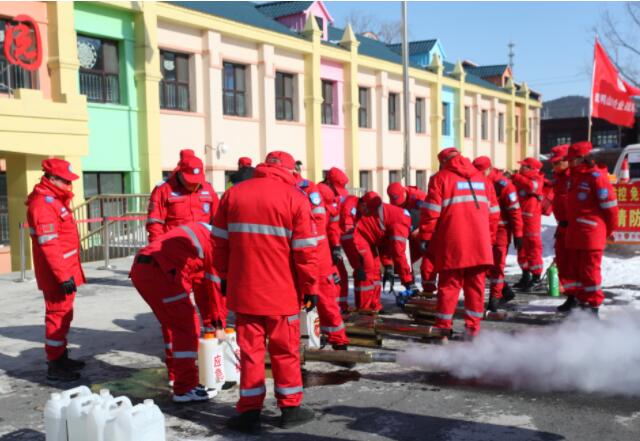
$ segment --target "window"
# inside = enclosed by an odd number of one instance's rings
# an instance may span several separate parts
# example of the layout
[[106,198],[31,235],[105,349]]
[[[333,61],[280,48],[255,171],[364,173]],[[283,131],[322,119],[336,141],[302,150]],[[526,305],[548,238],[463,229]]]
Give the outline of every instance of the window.
[[400,170],[389,170],[389,183],[398,182],[400,182],[402,178],[401,177],[402,175]]
[[416,133],[425,133],[425,123],[424,119],[425,107],[425,102],[424,98],[416,98],[415,109],[415,127]]
[[4,31],[7,23],[11,23],[11,20],[0,19],[0,93],[8,93],[19,88],[37,88],[35,78],[36,74],[29,71],[17,65],[9,63],[3,50],[5,38],[5,33]]
[[481,139],[483,140],[487,140],[488,138],[488,111],[486,110],[482,110],[481,113]]
[[281,120],[294,121],[294,75],[280,72],[276,72],[276,86],[275,84],[276,92],[276,119]]
[[238,116],[242,117],[247,116],[246,99],[246,66],[227,62],[223,62],[223,112],[225,115]]
[[498,142],[504,143],[504,113],[499,113],[498,116]]
[[360,186],[366,193],[366,191],[370,191],[372,187],[371,176],[372,178],[372,172],[367,170],[360,170],[359,174],[360,180]]
[[614,148],[618,147],[618,130],[604,130],[602,131],[594,131],[593,136],[593,143],[594,147],[601,148]]
[[337,123],[334,118],[333,104],[334,100],[334,82],[325,80],[322,80],[322,96],[323,100],[322,107],[322,124],[329,124],[333,125]]
[[316,16],[315,15],[316,22],[320,30],[323,31],[324,29],[324,21],[322,17]]
[[[562,133],[560,134],[550,134],[547,138],[547,143],[549,147],[552,147],[563,144],[571,144],[571,133]],[[594,140],[594,145],[598,145],[595,142]],[[595,140],[595,133],[594,138]]]
[[388,99],[388,122],[390,131],[395,131],[400,130],[399,125],[399,95],[396,93],[390,93]]
[[515,142],[517,143],[519,142],[520,134],[520,120],[519,116],[516,115],[515,118]]
[[84,190],[85,198],[89,198],[99,194],[124,194],[124,173],[104,172],[84,172],[83,175]]
[[533,144],[533,120],[534,119],[530,118],[528,120],[529,125],[528,126],[528,141],[529,145]]
[[91,102],[110,103],[120,103],[119,62],[118,47],[118,43],[114,41],[78,35],[77,46],[80,68],[79,76],[80,82],[80,93],[87,95],[87,100]]
[[417,170],[416,173],[416,184],[421,190],[426,191],[427,183],[427,175],[425,170]]
[[163,77],[160,83],[160,107],[163,109],[186,111],[190,111],[189,92],[189,55],[165,51],[160,51],[161,72]]
[[359,90],[359,102],[358,123],[360,128],[370,128],[369,117],[370,110],[369,89],[365,88],[360,87]]
[[467,138],[471,138],[471,109],[469,106],[465,106],[464,109],[464,116],[465,120],[464,127],[464,137]]
[[8,209],[7,186],[6,172],[0,172],[0,245],[7,245],[9,242],[9,216]]
[[442,111],[443,115],[442,124],[442,135],[445,136],[450,136],[450,104],[446,102],[442,102]]

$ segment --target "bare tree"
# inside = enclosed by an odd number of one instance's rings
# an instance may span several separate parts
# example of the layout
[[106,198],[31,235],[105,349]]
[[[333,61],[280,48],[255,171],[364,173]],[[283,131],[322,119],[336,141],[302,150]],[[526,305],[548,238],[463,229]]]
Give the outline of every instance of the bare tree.
[[640,87],[640,3],[636,2],[628,2],[623,7],[621,12],[617,14],[612,13],[609,8],[601,17],[600,24],[594,28],[594,29],[615,65],[626,78],[635,86]]
[[370,32],[376,35],[380,41],[390,44],[401,42],[402,26],[400,20],[381,20],[368,12],[357,10],[351,10],[347,16],[344,25],[351,24],[353,31],[358,34]]

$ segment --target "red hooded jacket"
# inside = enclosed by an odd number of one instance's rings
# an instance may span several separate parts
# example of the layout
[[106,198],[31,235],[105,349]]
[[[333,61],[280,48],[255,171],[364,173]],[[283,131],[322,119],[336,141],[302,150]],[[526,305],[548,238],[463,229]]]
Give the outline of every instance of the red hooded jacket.
[[467,158],[459,155],[447,161],[442,169],[431,178],[427,197],[422,212],[420,229],[421,239],[429,242],[428,252],[434,263],[435,271],[458,269],[480,266],[489,266],[493,264],[492,239],[496,233],[500,210],[494,189],[488,184],[484,175],[475,168]]
[[62,294],[60,284],[73,277],[77,286],[84,284],[85,280],[81,265],[79,236],[70,206],[70,202],[73,197],[73,193],[59,189],[44,176],[40,183],[36,185],[26,201],[27,209],[27,220],[31,234],[35,274],[38,286],[43,292]]
[[493,168],[489,177],[493,184],[500,207],[500,219],[497,232],[495,246],[509,246],[511,235],[522,238],[523,234],[523,223],[520,206],[515,185],[498,170]]
[[349,195],[344,200],[340,208],[340,219],[339,223],[340,227],[342,233],[351,233],[355,227],[356,223],[359,218],[358,207],[359,199],[357,196]]
[[568,168],[560,172],[554,172],[552,182],[554,194],[553,205],[553,213],[557,222],[566,222],[568,218],[567,210],[570,178],[570,170]]
[[213,233],[215,242],[214,265],[220,276],[228,281],[227,296],[229,309],[242,314],[259,315],[294,315],[300,311],[303,295],[318,294],[317,283],[318,272],[317,239],[310,206],[306,197],[296,186],[296,178],[287,170],[277,165],[261,164],[256,167],[254,177],[230,188],[223,197],[214,219]]
[[535,236],[540,234],[541,230],[541,217],[542,213],[541,208],[542,192],[544,180],[543,176],[537,170],[529,170],[523,173],[519,172],[514,175],[512,180],[517,190],[522,212],[524,236]]

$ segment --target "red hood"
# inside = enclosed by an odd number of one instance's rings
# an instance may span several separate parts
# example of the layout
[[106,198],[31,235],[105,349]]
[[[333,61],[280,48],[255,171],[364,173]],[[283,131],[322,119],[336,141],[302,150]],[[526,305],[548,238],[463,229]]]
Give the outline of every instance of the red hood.
[[528,178],[532,179],[536,179],[540,177],[541,176],[540,172],[536,170],[531,169],[524,172],[519,172],[519,173]]
[[493,168],[489,175],[489,179],[494,183],[496,183],[502,180],[508,180],[500,170]]
[[35,185],[33,191],[29,195],[25,203],[27,206],[36,196],[53,196],[58,199],[68,208],[70,203],[74,196],[73,192],[65,190],[60,189],[53,184],[44,175],[41,179],[40,183]]
[[254,177],[260,178],[264,177],[282,181],[283,182],[292,185],[296,185],[297,179],[292,173],[285,169],[277,165],[267,164],[262,163],[255,167]]
[[445,163],[444,169],[453,172],[466,179],[469,179],[473,176],[479,173],[477,169],[473,165],[470,160],[465,157],[461,155],[457,155]]

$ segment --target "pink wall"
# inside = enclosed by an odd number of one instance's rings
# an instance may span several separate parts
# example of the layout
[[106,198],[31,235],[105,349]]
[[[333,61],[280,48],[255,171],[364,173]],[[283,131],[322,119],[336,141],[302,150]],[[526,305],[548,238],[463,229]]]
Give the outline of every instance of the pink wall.
[[320,1],[315,1],[309,9],[302,13],[278,18],[277,20],[286,26],[296,31],[301,31],[306,24],[307,18],[310,14],[314,16],[323,18],[323,40],[327,40],[328,34],[328,27],[330,23],[333,23],[333,19],[328,13]]
[[334,81],[336,85],[334,88],[334,121],[338,123],[334,125],[322,125],[321,131],[323,151],[323,169],[328,169],[332,167],[344,168],[344,143],[345,135],[344,131],[343,94],[344,71],[343,66],[339,63],[323,59],[321,60],[320,73],[321,79],[326,80]]
[[48,61],[48,28],[47,7],[46,2],[35,2],[25,1],[26,2],[13,1],[9,2],[0,2],[0,17],[7,18],[12,18],[21,14],[26,14],[35,20],[39,28],[42,47],[42,63],[38,71],[39,89],[42,91],[44,98],[51,98],[51,82],[47,67]]

